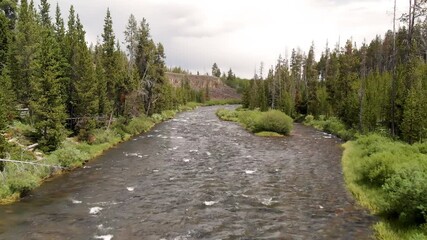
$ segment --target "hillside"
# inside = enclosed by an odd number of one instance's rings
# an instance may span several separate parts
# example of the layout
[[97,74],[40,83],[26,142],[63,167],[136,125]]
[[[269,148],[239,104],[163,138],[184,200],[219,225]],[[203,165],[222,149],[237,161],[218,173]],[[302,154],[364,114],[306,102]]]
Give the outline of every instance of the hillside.
[[210,76],[202,75],[192,75],[182,74],[167,72],[166,75],[167,79],[171,82],[173,86],[177,87],[181,86],[182,81],[187,79],[189,82],[192,89],[198,90],[205,89],[208,83],[209,89],[209,94],[211,99],[239,99],[242,97],[236,91],[236,90],[224,84],[219,78]]

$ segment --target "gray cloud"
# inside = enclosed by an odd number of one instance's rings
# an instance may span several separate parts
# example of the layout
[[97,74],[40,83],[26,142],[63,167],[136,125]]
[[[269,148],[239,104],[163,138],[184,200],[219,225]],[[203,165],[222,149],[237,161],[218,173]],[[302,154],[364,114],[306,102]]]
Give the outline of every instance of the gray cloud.
[[[150,25],[152,35],[155,41],[164,43],[166,51],[168,65],[180,66],[187,69],[203,72],[209,72],[213,62],[217,62],[223,71],[227,71],[230,67],[240,75],[251,77],[257,64],[264,60],[266,67],[274,64],[279,54],[285,55],[285,50],[300,47],[307,50],[313,40],[317,46],[322,46],[327,39],[337,39],[339,35],[343,39],[351,37],[368,38],[375,32],[381,34],[386,30],[387,16],[378,15],[378,9],[370,9],[373,2],[383,2],[387,0],[361,0],[357,1],[343,0],[304,0],[298,1],[290,0],[278,1],[274,0],[254,1],[235,1],[219,0],[215,1],[199,0],[94,0],[57,0],[66,19],[68,15],[68,10],[72,2],[84,25],[87,35],[87,40],[94,43],[101,34],[107,7],[111,9],[115,34],[120,41],[124,40],[124,31],[129,16],[132,12],[138,20],[146,18]],[[347,10],[351,12],[351,17],[346,14]],[[354,36],[355,29],[360,36]],[[53,6],[57,3],[51,2]]]

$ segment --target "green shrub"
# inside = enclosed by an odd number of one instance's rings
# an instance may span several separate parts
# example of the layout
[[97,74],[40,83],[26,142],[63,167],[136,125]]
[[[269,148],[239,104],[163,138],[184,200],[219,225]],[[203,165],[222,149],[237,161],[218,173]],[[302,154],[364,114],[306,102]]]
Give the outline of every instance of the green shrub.
[[[238,112],[238,122],[242,123],[246,129],[247,129],[252,132],[256,132],[256,128],[259,121],[260,115],[261,117],[261,112],[260,112],[256,110],[252,111],[242,111]],[[262,131],[264,130],[259,130]]]
[[314,120],[314,116],[312,115],[307,115],[305,118],[304,123],[309,124]]
[[151,117],[152,121],[155,123],[159,123],[163,121],[162,115],[158,114],[153,114]]
[[120,138],[120,136],[114,131],[110,129],[97,129],[93,131],[94,137],[93,145],[107,143],[113,140],[113,139]]
[[[126,126],[124,128],[125,132],[131,135],[134,135],[139,134],[143,132],[145,132],[152,128],[154,124],[152,120],[150,118],[143,116],[140,117],[132,119],[130,123]],[[162,118],[160,114],[160,118]]]
[[39,182],[41,180],[36,176],[26,171],[22,171],[24,172],[17,172],[7,179],[7,184],[9,188],[12,193],[20,193],[21,197],[27,195],[30,191],[39,186]]
[[385,182],[383,188],[388,197],[388,206],[387,211],[390,213],[397,213],[401,222],[406,223],[427,223],[427,173],[425,169],[403,168]]
[[389,152],[379,152],[381,153],[376,153],[370,156],[363,159],[363,166],[360,172],[360,176],[362,181],[373,185],[377,187],[381,187],[386,181],[389,178],[395,173],[394,165],[396,161],[394,156]]
[[288,135],[291,131],[293,127],[293,120],[283,112],[276,110],[271,110],[267,112],[263,112],[257,120],[255,124],[254,132],[258,132],[267,131],[272,132],[276,132],[276,133]]
[[174,118],[177,112],[173,110],[166,110],[161,113],[162,118],[163,122],[164,120],[168,120]]
[[72,168],[82,166],[83,163],[90,158],[90,155],[86,152],[81,151],[75,146],[71,145],[63,148],[61,148],[52,153],[49,157],[50,158],[57,159],[58,164],[62,167],[67,168]]
[[217,116],[221,119],[227,121],[238,121],[238,113],[236,111],[225,109],[218,109],[216,113]]

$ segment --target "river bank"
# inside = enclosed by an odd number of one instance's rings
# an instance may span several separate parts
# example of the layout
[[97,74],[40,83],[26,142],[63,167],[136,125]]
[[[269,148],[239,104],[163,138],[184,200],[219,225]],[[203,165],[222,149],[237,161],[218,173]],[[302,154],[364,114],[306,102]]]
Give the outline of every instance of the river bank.
[[[0,187],[0,205],[9,204],[13,203],[26,196],[29,192],[38,187],[45,181],[54,177],[83,166],[89,161],[103,154],[106,150],[110,149],[120,143],[127,141],[136,135],[149,131],[157,124],[170,119],[174,118],[177,113],[185,111],[192,110],[201,105],[197,103],[188,103],[187,105],[179,107],[179,110],[170,110],[164,111],[160,114],[155,114],[150,117],[143,115],[132,119],[126,123],[119,121],[115,122],[112,126],[106,129],[95,129],[91,142],[80,141],[75,137],[66,139],[60,148],[46,155],[41,155],[39,151],[37,160],[33,153],[22,150],[21,157],[28,157],[24,161],[31,160],[36,163],[51,165],[53,167],[10,163],[5,163],[3,167],[2,176],[3,183]],[[20,131],[32,131],[29,127],[19,124]]]
[[374,215],[378,216],[380,221],[373,226],[376,238],[383,240],[418,239],[427,239],[427,150],[427,143],[408,144],[377,134],[362,135],[353,130],[346,129],[344,124],[335,118],[315,120],[309,115],[306,119],[305,124],[338,136],[349,141],[343,144],[344,150],[342,162],[344,177],[347,189],[351,192],[359,204],[368,209]]

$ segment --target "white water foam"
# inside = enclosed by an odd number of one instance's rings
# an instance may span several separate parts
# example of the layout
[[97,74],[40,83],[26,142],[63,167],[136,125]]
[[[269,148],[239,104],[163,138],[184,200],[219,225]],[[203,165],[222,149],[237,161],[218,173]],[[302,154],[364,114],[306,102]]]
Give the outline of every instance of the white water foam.
[[209,206],[211,206],[219,202],[215,201],[206,201],[205,200],[204,205]]
[[261,203],[266,206],[269,206],[273,203],[272,198],[267,198],[269,199],[264,198],[266,199],[262,199]]
[[72,199],[71,199],[72,203],[75,204],[80,204],[83,202],[78,200]]
[[184,159],[182,160],[186,163],[190,162],[190,159]]
[[103,208],[99,207],[93,207],[91,208],[90,209],[89,214],[94,215],[98,214]]
[[104,235],[100,236],[96,235],[95,236],[94,235],[95,239],[110,240],[113,238],[113,235]]
[[209,152],[207,152],[205,153],[209,156],[211,156],[211,153]]

